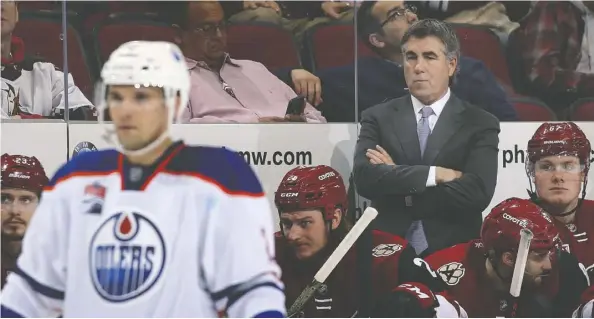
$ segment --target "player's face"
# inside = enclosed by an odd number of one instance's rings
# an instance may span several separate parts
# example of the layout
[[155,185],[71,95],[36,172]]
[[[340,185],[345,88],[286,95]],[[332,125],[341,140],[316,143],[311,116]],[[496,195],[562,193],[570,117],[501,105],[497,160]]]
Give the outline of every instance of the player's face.
[[22,239],[25,233],[28,224],[38,204],[39,199],[36,193],[27,190],[17,189],[5,189],[7,188],[1,190],[1,207],[2,235],[6,238],[10,238],[16,240]]
[[544,277],[550,275],[552,268],[552,262],[551,260],[553,251],[549,250],[532,250],[529,254],[527,260],[525,271],[524,280],[523,284],[531,286],[537,286],[541,285]]
[[156,139],[167,129],[168,117],[167,108],[164,101],[162,89],[152,87],[144,87],[136,88],[133,86],[110,86],[107,97],[107,104],[110,116],[115,126],[117,136],[120,143],[126,150],[139,150],[144,148]]
[[18,12],[16,4],[14,1],[1,1],[0,7],[1,15],[1,35],[3,38],[9,36],[13,31],[18,21]]
[[297,258],[303,260],[311,257],[325,247],[328,237],[328,229],[322,215],[321,211],[317,210],[302,210],[304,211],[286,212],[281,213],[280,218],[285,238],[294,249]]
[[574,156],[549,156],[541,159],[536,162],[534,168],[534,180],[538,196],[546,203],[553,206],[566,206],[577,200],[579,196],[583,179],[584,179],[583,166],[581,166],[578,158]]

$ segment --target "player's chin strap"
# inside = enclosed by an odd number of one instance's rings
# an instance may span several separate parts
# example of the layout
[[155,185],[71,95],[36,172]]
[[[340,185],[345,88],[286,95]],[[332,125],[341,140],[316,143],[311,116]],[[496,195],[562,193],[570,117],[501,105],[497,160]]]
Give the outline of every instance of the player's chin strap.
[[527,190],[527,191],[532,202],[533,202],[542,208],[550,214],[557,217],[564,217],[572,214],[576,212],[581,206],[585,197],[585,188],[582,192],[582,198],[578,200],[578,203],[575,208],[572,209],[567,212],[562,213],[558,214],[554,214],[550,212],[546,209],[542,200],[535,192],[531,190]]

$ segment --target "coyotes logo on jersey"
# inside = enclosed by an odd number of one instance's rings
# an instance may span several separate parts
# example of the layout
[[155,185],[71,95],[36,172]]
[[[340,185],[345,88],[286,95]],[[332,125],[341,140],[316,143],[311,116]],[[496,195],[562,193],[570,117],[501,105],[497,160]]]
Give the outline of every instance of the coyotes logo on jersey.
[[465,269],[463,264],[458,262],[451,262],[446,264],[445,264],[438,268],[437,272],[445,283],[449,285],[457,285],[462,277],[463,277],[465,273]]

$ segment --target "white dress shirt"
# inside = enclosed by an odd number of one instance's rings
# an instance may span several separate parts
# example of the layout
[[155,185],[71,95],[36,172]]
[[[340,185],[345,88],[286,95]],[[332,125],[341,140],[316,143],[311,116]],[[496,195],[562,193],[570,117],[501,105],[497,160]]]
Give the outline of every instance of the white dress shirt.
[[[430,105],[425,105],[415,97],[411,95],[412,104],[417,122],[417,125],[420,121],[422,116],[421,111],[423,107],[427,106],[433,108],[434,114],[430,115],[428,119],[430,128],[432,132],[446,104],[450,97],[450,90],[448,87],[446,94],[441,98],[432,104]],[[436,166],[431,166],[429,170],[428,179],[427,177],[426,187],[431,187],[436,186]]]

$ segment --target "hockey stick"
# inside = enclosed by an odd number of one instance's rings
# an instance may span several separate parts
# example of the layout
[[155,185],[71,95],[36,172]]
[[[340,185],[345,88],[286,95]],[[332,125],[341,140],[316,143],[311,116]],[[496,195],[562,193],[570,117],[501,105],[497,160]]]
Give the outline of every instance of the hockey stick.
[[529,230],[524,228],[520,232],[520,238],[512,280],[510,288],[510,295],[512,296],[512,300],[513,304],[510,310],[510,317],[513,318],[516,316],[518,304],[518,300],[520,295],[526,265],[529,252],[530,244],[533,237],[533,233]]
[[315,292],[327,278],[348,251],[371,222],[375,219],[378,214],[377,210],[371,207],[368,207],[357,222],[318,271],[314,277],[313,281],[305,288],[289,309],[288,313],[288,317],[293,317],[302,309]]

